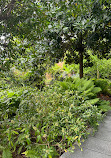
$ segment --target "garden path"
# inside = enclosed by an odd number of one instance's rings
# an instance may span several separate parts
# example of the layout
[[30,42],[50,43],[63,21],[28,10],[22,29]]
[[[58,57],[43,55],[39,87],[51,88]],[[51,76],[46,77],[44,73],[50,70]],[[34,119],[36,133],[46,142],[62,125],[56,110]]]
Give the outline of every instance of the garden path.
[[82,146],[83,151],[82,151],[77,147],[73,153],[69,152],[65,152],[60,158],[111,158],[111,112],[110,110],[107,114],[107,115],[104,119],[102,123],[100,123],[98,130],[95,134],[96,135],[92,136],[90,135],[84,143],[83,142],[81,148]]

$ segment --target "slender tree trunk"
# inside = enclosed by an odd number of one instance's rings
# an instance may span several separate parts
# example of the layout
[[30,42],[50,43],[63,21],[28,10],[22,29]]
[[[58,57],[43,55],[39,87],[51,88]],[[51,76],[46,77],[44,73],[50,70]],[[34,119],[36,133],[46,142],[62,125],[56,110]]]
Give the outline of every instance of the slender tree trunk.
[[97,66],[97,79],[99,79],[99,72],[98,63]]
[[79,68],[80,74],[80,78],[83,78],[83,52],[81,50],[79,53]]
[[79,74],[80,72],[80,78],[83,78],[83,54],[84,50],[82,42],[82,32],[81,32],[79,40],[79,48],[80,46],[79,51],[79,72],[80,70]]

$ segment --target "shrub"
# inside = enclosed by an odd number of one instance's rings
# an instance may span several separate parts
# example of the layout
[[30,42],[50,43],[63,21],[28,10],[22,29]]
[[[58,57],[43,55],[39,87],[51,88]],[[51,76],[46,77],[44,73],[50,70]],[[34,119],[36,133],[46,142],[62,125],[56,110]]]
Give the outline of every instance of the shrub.
[[100,100],[98,103],[98,109],[102,110],[103,114],[104,113],[108,111],[111,110],[110,102],[105,100]]
[[47,74],[51,75],[50,76],[50,80],[49,81],[47,77],[46,79],[46,83],[48,83],[52,81],[57,80],[62,81],[68,77],[72,77],[73,78],[78,77],[78,75],[79,65],[75,64],[71,64],[71,65],[65,63],[65,61],[57,63],[55,65],[51,67],[47,70]]
[[61,89],[66,90],[72,90],[74,93],[74,95],[77,91],[78,93],[78,95],[83,97],[83,98],[87,100],[95,98],[97,96],[97,92],[98,94],[101,90],[101,88],[99,87],[95,87],[93,81],[84,79],[77,78],[73,79],[71,78],[67,78],[65,81],[61,82],[58,83],[61,85]]
[[93,82],[91,81],[75,79],[74,82],[68,81],[72,79],[68,79],[63,82],[58,82],[50,86],[43,89],[43,91],[39,91],[30,89],[29,88],[27,94],[23,90],[22,93],[20,103],[15,113],[16,115],[12,118],[4,118],[1,122],[0,132],[1,132],[0,138],[1,144],[1,149],[4,151],[11,150],[9,151],[25,154],[26,157],[35,158],[43,157],[48,158],[60,156],[63,152],[67,150],[70,145],[73,149],[76,143],[80,147],[82,139],[88,134],[88,127],[92,127],[96,128],[98,124],[98,120],[102,118],[101,111],[97,109],[96,103],[99,100],[94,100],[96,95],[100,88],[95,88]]
[[0,113],[1,113],[0,117],[3,121],[3,119],[13,117],[15,114],[16,116],[16,111],[19,107],[19,105],[22,99],[22,97],[24,97],[27,92],[28,91],[24,89],[26,88],[20,88],[16,87],[12,89],[1,90],[0,95]]
[[111,82],[109,80],[105,79],[93,79],[95,86],[100,87],[102,91],[100,92],[107,95],[111,95]]
[[[97,78],[97,71],[98,73],[98,77],[102,78],[103,79],[109,79],[110,81],[111,77],[111,59],[106,60],[108,59],[99,59],[96,57],[96,61],[91,61],[93,62],[93,66],[92,67],[88,67],[84,68],[84,77],[87,78]],[[94,57],[95,59],[95,56],[93,56]]]

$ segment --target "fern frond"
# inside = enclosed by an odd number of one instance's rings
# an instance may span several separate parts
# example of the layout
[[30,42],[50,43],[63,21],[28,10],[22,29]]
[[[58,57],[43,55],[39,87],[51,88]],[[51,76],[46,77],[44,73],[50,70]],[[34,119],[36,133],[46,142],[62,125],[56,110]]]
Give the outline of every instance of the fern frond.
[[2,157],[3,158],[12,158],[12,154],[10,150],[6,148],[3,150]]
[[101,88],[99,87],[94,87],[92,91],[92,92],[96,94],[101,91]]
[[95,99],[88,100],[86,101],[92,105],[96,104],[99,100],[99,98],[95,98]]

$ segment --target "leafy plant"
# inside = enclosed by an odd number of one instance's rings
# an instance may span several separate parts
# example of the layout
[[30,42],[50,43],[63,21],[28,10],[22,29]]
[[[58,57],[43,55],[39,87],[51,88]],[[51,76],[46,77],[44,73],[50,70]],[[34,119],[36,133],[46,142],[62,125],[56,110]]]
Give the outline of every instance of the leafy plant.
[[[16,151],[17,152],[23,154],[27,157],[41,157],[48,158],[60,156],[64,151],[68,150],[68,147],[71,146],[74,148],[75,143],[81,146],[81,138],[86,136],[88,133],[88,127],[92,127],[97,128],[97,121],[101,119],[102,116],[96,105],[97,100],[95,100],[95,95],[100,89],[96,89],[91,81],[74,79],[76,80],[74,82],[68,81],[68,78],[67,81],[61,82],[59,81],[51,86],[45,88],[41,91],[37,91],[36,89],[28,89],[28,93],[25,93],[25,89],[22,93],[23,94],[19,106],[16,111],[16,116],[7,118],[1,120],[2,123],[0,128],[1,136],[0,135],[1,144],[4,148],[8,145],[12,152]],[[93,105],[90,103],[93,98]],[[79,83],[81,85],[78,87]],[[83,84],[86,83],[86,85]]]
[[60,83],[62,87],[63,90],[69,90],[69,89],[73,91],[75,95],[76,91],[77,91],[79,95],[83,96],[85,99],[92,99],[94,98],[95,100],[95,97],[97,94],[98,93],[101,91],[101,88],[97,87],[95,87],[93,81],[89,80],[81,79],[77,78],[73,79],[69,78],[67,79],[65,79],[67,80]]
[[93,79],[95,85],[101,88],[102,91],[100,92],[107,95],[111,95],[111,88],[110,84],[111,84],[109,80],[105,79]]
[[87,52],[90,56],[90,59],[93,65],[92,67],[88,67],[84,68],[84,76],[87,78],[95,78],[100,79],[98,78],[107,79],[111,79],[111,59],[104,59],[106,58],[100,59],[96,56],[98,55],[93,55],[93,51],[89,50],[87,50]]
[[6,148],[6,149],[3,150],[2,158],[12,158],[12,154],[10,150]]
[[102,110],[103,113],[108,111],[111,110],[110,102],[105,100],[102,100],[98,102],[98,107],[101,111]]
[[[65,59],[63,62],[56,63],[55,65],[51,67],[47,70],[47,74],[51,75],[50,76],[50,81],[49,79],[50,82],[55,80],[62,81],[66,79],[68,77],[72,77],[73,78],[78,77],[78,66],[80,65],[72,64],[70,65],[65,63]],[[46,82],[48,82],[48,80],[46,77]]]
[[[4,119],[8,117],[8,118],[12,117],[16,115],[16,111],[19,107],[19,105],[22,99],[22,97],[24,97],[27,92],[27,89],[25,92],[24,88],[14,87],[16,88],[11,89],[13,90],[9,89],[3,90],[0,92],[0,112],[1,114],[0,119]],[[18,90],[15,89],[18,88]]]

